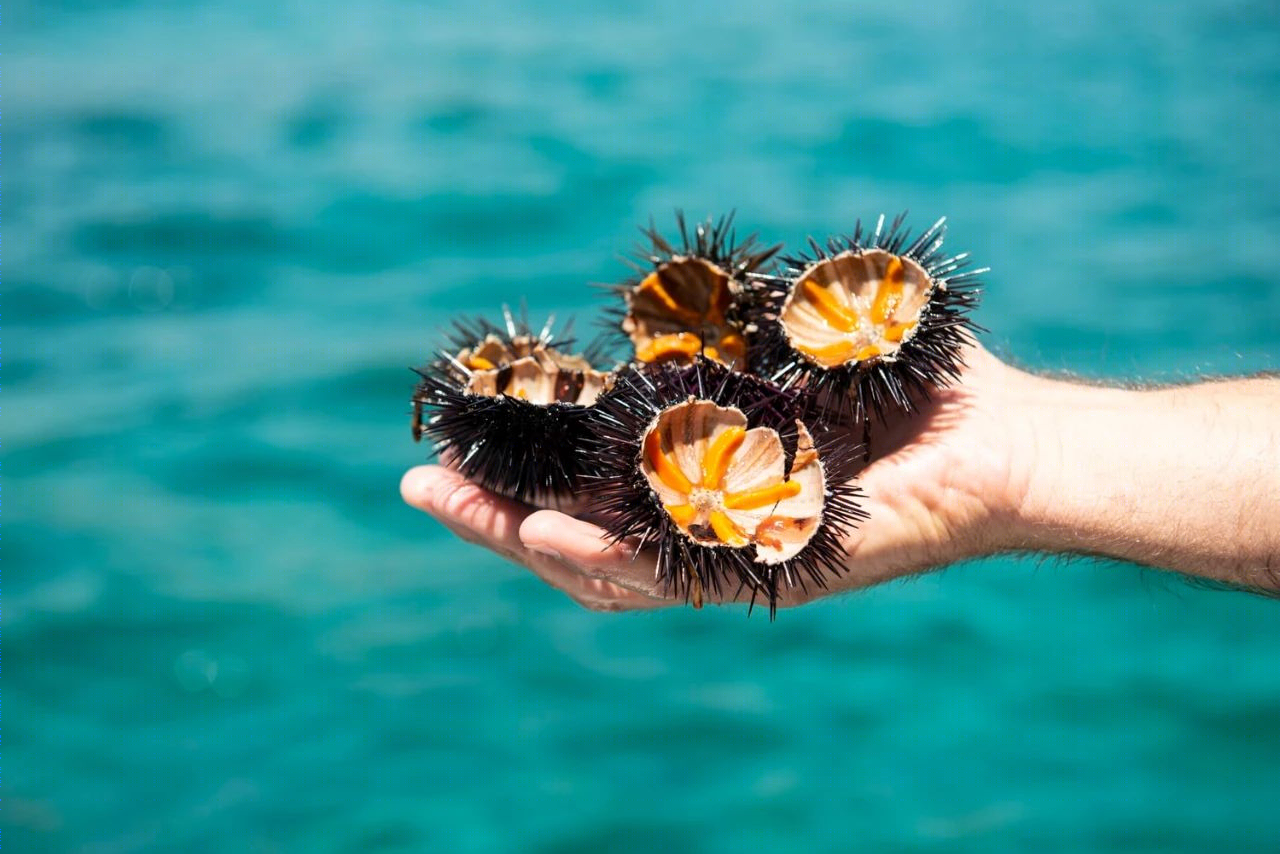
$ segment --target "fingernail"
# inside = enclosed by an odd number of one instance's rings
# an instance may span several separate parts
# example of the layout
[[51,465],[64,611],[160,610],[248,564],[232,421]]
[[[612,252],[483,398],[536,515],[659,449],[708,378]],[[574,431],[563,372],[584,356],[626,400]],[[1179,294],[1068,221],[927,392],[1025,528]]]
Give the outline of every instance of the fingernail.
[[526,545],[530,550],[553,558],[557,560],[563,560],[561,553],[551,547],[538,543],[528,543]]

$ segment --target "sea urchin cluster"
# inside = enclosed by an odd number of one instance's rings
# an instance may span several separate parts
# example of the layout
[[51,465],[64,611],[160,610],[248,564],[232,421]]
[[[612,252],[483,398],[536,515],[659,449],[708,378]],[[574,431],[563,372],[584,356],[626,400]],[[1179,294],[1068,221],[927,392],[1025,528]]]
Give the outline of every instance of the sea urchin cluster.
[[[736,240],[732,215],[689,226],[677,213],[678,239],[669,242],[651,226],[637,255],[636,276],[613,289],[622,303],[608,313],[612,339],[628,351],[621,365],[602,371],[603,345],[574,354],[567,331],[556,337],[549,322],[538,334],[506,312],[505,329],[481,321],[459,322],[440,356],[421,369],[414,399],[414,436],[428,435],[441,459],[490,489],[524,501],[554,504],[570,496],[585,498],[611,541],[630,540],[655,556],[657,582],[697,606],[709,597],[767,601],[772,614],[783,591],[823,586],[845,568],[844,536],[864,519],[854,476],[873,435],[873,416],[913,412],[933,389],[959,380],[982,270],[969,270],[967,257],[943,252],[944,220],[912,238],[901,217],[866,232],[859,221],[850,235],[810,242],[811,252],[772,260],[781,247]],[[860,444],[848,428],[862,429]]]

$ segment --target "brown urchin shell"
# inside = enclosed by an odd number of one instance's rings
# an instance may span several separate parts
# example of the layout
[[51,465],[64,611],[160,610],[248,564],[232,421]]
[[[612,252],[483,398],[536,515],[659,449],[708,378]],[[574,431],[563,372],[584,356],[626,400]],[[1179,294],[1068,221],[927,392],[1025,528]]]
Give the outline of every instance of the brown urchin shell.
[[491,397],[503,395],[524,400],[536,405],[547,405],[556,402],[590,406],[606,386],[608,374],[593,368],[585,358],[575,355],[566,355],[547,345],[546,341],[534,335],[521,335],[505,340],[494,334],[488,334],[485,339],[474,347],[463,348],[452,360],[470,372],[464,387],[469,394]]
[[744,367],[746,346],[741,329],[726,317],[742,287],[724,268],[704,258],[678,255],[662,263],[626,293],[627,311],[621,327],[634,346],[637,361],[645,363],[671,362],[688,365],[698,354],[736,369]]

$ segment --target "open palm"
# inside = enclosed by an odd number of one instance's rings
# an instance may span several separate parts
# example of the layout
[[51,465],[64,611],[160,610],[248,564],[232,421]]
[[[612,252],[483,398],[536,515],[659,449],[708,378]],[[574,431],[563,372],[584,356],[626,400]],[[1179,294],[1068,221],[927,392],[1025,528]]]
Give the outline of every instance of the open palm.
[[[966,350],[962,382],[940,391],[913,416],[894,418],[875,432],[872,459],[858,477],[869,518],[846,537],[846,572],[823,589],[780,591],[780,606],[796,605],[833,592],[858,588],[996,550],[1006,543],[1006,518],[1014,512],[1023,488],[1016,461],[1018,424],[1005,402],[1021,374],[1001,363],[977,344]],[[625,610],[661,607],[679,603],[655,582],[653,558],[622,543],[607,544],[599,527],[588,520],[554,510],[540,509],[499,496],[441,466],[421,466],[406,472],[400,488],[407,503],[432,515],[461,538],[481,545],[527,568],[586,607],[601,610]]]

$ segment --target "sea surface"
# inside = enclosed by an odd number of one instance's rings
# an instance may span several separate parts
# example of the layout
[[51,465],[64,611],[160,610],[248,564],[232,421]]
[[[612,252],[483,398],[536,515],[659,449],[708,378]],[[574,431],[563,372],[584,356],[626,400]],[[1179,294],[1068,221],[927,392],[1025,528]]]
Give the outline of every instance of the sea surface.
[[1155,571],[1086,559],[999,558],[779,614],[713,608],[638,615],[592,614],[400,503],[399,475],[428,454],[409,438],[410,365],[424,361],[449,319],[527,300],[532,315],[594,316],[642,225],[737,210],[741,229],[792,244],[907,208],[917,229],[947,214],[951,246],[992,267],[978,318],[994,351],[1033,369],[1152,382],[1280,370],[1280,10],[1274,2],[792,3],[191,2],[6,3],[3,12],[3,395],[3,845],[14,852],[930,852],[934,851],[1171,852],[1280,850],[1280,602],[1196,587]]

